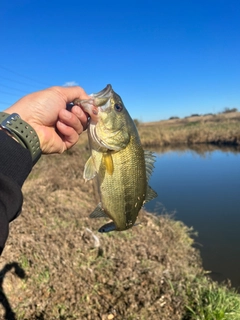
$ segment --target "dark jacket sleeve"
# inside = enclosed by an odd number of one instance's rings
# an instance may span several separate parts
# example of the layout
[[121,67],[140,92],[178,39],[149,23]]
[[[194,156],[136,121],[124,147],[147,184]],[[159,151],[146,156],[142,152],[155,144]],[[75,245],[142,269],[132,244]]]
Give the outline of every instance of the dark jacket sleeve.
[[9,136],[5,132],[0,130],[0,254],[1,254],[8,236],[9,228],[9,223],[13,220],[20,214],[22,205],[23,199],[21,188],[25,180],[29,174],[32,168],[32,160],[30,152]]

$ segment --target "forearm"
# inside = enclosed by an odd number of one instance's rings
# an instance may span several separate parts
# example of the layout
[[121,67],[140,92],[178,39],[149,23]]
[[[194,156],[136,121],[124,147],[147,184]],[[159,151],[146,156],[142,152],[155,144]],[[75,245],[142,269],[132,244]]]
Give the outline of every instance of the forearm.
[[21,189],[24,182],[31,170],[33,165],[37,162],[42,152],[46,154],[55,153],[61,153],[73,146],[78,140],[81,133],[87,127],[88,119],[88,115],[78,106],[72,106],[71,111],[66,109],[67,105],[76,99],[88,99],[89,97],[82,88],[76,86],[74,87],[53,87],[27,95],[15,103],[3,112],[0,112],[0,254],[3,249],[8,235],[9,226],[9,222],[16,218],[21,211],[22,203],[23,199]]
[[21,188],[25,180],[29,174],[32,168],[32,160],[31,155],[29,151],[23,147],[11,137],[2,130],[0,130],[0,255],[4,247],[8,234],[9,222],[16,218],[19,214],[21,210],[23,198],[22,195]]

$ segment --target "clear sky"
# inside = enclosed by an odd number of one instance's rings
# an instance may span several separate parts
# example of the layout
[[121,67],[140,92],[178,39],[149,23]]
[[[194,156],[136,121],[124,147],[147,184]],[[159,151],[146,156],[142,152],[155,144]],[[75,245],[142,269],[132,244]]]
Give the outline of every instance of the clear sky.
[[73,82],[80,85],[89,93],[98,92],[110,83],[123,100],[132,117],[141,121],[153,121],[167,119],[172,116],[184,117],[194,113],[217,113],[227,107],[240,109],[240,0],[136,0],[110,0],[70,0],[66,1],[44,0],[2,0],[0,4],[0,110],[2,110],[25,94],[54,85],[62,85]]

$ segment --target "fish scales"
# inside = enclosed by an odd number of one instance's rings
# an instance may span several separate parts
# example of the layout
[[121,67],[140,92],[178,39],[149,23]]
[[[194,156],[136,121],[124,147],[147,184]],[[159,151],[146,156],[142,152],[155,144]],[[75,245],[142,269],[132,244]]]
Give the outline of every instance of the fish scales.
[[132,226],[135,222],[138,213],[141,208],[145,198],[147,185],[146,178],[146,174],[144,158],[142,147],[136,141],[133,137],[126,148],[117,152],[112,155],[114,170],[112,175],[106,174],[104,170],[99,170],[103,173],[98,175],[98,182],[100,186],[102,207],[114,222],[118,230],[126,229]]

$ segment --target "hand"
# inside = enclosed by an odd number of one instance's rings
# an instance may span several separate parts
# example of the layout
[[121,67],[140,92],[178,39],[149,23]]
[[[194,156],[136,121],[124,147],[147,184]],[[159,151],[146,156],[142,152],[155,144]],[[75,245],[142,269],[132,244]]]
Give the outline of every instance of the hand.
[[6,110],[4,111],[9,114],[14,113],[19,114],[21,118],[34,128],[39,138],[41,148],[43,153],[61,153],[73,146],[78,140],[80,134],[86,129],[87,123],[87,115],[80,107],[75,105],[70,111],[66,110],[66,105],[77,98],[82,99],[88,99],[90,98],[82,88],[77,86],[71,87],[60,87],[56,86],[44,90],[32,93],[22,98]]

